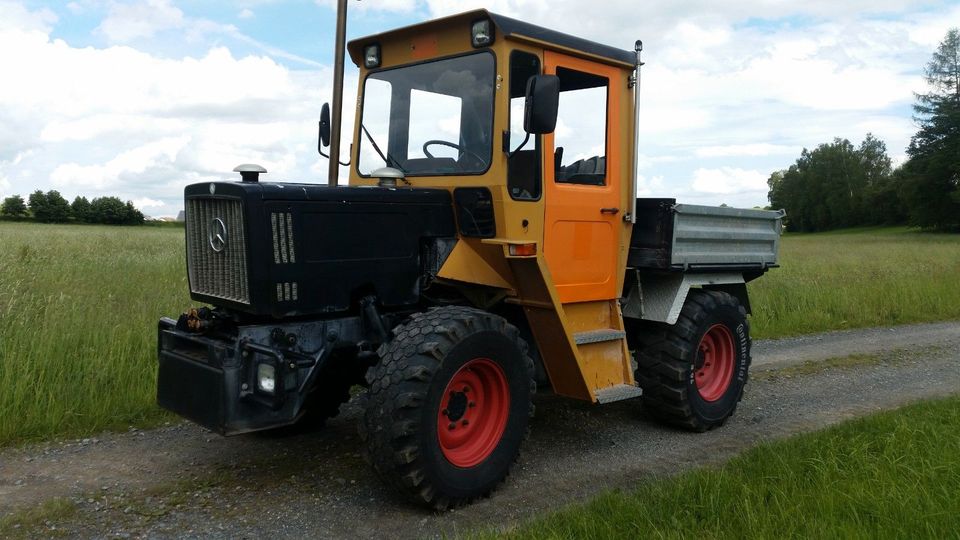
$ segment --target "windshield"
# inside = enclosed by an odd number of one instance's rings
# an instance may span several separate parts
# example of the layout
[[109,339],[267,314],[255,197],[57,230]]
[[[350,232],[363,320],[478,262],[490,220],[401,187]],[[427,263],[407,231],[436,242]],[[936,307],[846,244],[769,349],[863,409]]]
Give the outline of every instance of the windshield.
[[408,176],[459,174],[479,174],[487,171],[492,152],[494,55],[485,52],[382,71],[369,75],[364,84],[362,123],[360,127],[358,169],[361,175],[366,175],[386,165],[400,169]]

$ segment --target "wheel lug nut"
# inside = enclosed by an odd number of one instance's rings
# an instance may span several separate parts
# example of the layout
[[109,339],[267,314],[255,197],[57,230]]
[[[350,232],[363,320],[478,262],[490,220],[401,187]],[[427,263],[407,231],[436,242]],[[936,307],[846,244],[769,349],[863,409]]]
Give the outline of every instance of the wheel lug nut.
[[450,431],[451,430],[454,430],[456,426],[456,424],[451,422],[448,427]]
[[472,402],[472,401],[468,403],[468,406],[472,408],[476,406],[475,402]]
[[449,412],[448,409],[444,409],[443,408],[442,413],[444,416],[449,416]]
[[469,423],[467,419],[464,419],[462,422],[462,424],[463,426],[467,426]]
[[469,391],[469,387],[464,387],[463,389],[463,393],[468,393]]

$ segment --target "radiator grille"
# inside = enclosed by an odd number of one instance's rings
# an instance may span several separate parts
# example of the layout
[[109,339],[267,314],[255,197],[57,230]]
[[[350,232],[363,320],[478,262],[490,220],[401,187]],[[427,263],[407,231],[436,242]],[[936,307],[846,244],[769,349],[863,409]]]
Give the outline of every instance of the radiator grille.
[[294,243],[294,237],[292,215],[291,213],[271,213],[271,223],[273,239],[273,249],[275,264],[284,264],[296,262]]
[[[247,241],[245,235],[243,206],[240,200],[208,199],[188,199],[186,205],[186,225],[188,270],[192,293],[250,304],[247,259]],[[211,239],[219,232],[222,236],[221,221],[226,232],[222,248],[218,253],[211,244]]]

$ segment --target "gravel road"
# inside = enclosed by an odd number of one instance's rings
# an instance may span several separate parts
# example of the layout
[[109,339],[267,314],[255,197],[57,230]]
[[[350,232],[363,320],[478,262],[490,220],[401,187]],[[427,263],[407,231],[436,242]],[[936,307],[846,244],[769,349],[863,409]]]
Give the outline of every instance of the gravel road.
[[[29,536],[124,537],[427,537],[509,525],[610,488],[629,488],[640,480],[727,459],[755,443],[824,427],[853,417],[923,399],[960,393],[960,322],[838,332],[754,344],[755,376],[736,414],[724,428],[700,435],[663,428],[648,419],[635,400],[598,407],[549,396],[539,397],[531,435],[510,479],[490,499],[440,515],[411,506],[383,487],[361,459],[354,426],[360,410],[351,405],[322,432],[283,438],[248,436],[224,439],[189,424],[9,450],[0,453],[0,518],[59,496],[76,504],[76,514],[48,521],[24,533]],[[878,362],[799,375],[784,366],[854,354],[879,354]]]

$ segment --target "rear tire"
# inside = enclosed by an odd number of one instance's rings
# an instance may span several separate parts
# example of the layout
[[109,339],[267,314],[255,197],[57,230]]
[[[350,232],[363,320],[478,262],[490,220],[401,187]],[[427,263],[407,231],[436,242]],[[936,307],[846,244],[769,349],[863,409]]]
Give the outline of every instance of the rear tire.
[[642,399],[645,408],[657,419],[671,425],[702,432],[724,424],[733,413],[742,397],[751,360],[749,326],[745,310],[733,296],[724,292],[696,289],[690,291],[675,325],[651,324],[644,327],[642,339],[644,346],[638,350],[636,378],[643,390]]
[[395,338],[380,349],[381,362],[368,371],[369,389],[359,431],[365,447],[365,456],[381,478],[416,501],[438,510],[466,503],[478,497],[487,495],[503,481],[517,457],[533,411],[531,399],[536,387],[533,377],[533,363],[517,329],[502,318],[480,310],[456,306],[437,308],[414,315],[394,331]]

